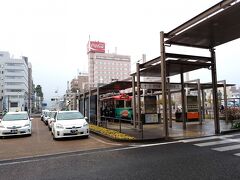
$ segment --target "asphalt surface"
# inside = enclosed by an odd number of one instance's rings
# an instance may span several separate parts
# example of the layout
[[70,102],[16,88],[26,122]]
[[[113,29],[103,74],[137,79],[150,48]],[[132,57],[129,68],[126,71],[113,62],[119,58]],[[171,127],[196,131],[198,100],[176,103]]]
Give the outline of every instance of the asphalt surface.
[[[133,145],[117,147],[112,147],[103,149],[93,150],[62,154],[15,160],[0,161],[0,179],[59,179],[115,179],[165,179],[182,179],[186,180],[199,179],[217,179],[232,179],[230,180],[240,179],[240,157],[235,155],[235,154],[240,152],[240,149],[223,152],[219,152],[212,149],[212,147],[198,147],[195,142],[176,141],[168,144],[161,143],[157,144]],[[230,138],[230,145],[239,144],[231,139],[235,139],[240,138],[240,134]],[[206,140],[204,142],[214,141],[212,140]],[[213,147],[224,146],[222,145],[217,145]],[[218,142],[223,139],[217,139]]]
[[[55,141],[52,137],[51,133],[48,128],[40,119],[35,117],[32,121],[32,136],[18,136],[12,137],[0,138],[0,160],[9,159],[38,156],[50,155],[53,154],[71,152],[81,151],[94,149],[98,149],[111,147],[118,146],[119,143],[111,142],[93,134],[90,134],[89,138],[68,138],[61,140]],[[1,175],[0,178],[1,180]]]

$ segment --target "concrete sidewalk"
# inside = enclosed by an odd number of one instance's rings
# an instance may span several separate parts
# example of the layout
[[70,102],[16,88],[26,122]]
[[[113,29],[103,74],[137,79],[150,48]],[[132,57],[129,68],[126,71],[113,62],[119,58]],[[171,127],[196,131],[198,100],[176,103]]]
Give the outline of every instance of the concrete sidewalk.
[[[169,139],[182,139],[189,138],[206,136],[215,135],[214,120],[210,119],[207,119],[203,121],[202,126],[198,121],[196,122],[187,122],[187,126],[186,130],[183,130],[183,123],[181,122],[177,122],[173,121],[172,124],[172,128],[169,128]],[[137,140],[157,140],[164,139],[163,124],[147,124],[143,125],[143,131],[134,128],[134,126],[128,123],[121,123],[121,132],[129,135],[134,137]],[[224,120],[220,120],[220,124],[221,132],[231,130],[231,123],[225,123],[225,121]],[[108,122],[107,128],[120,131],[120,127],[119,123]]]

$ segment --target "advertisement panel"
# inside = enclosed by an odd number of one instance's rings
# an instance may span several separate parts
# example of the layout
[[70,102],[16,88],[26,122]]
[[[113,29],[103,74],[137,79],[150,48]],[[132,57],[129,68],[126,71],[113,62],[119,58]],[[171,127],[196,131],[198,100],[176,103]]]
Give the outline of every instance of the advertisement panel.
[[131,119],[132,117],[132,108],[116,108],[115,111],[115,117],[118,118],[127,119]]
[[159,119],[158,114],[145,114],[145,121],[146,125],[148,123],[158,123],[159,121]]
[[105,53],[105,43],[104,42],[94,41],[89,41],[88,44],[88,54],[90,52]]

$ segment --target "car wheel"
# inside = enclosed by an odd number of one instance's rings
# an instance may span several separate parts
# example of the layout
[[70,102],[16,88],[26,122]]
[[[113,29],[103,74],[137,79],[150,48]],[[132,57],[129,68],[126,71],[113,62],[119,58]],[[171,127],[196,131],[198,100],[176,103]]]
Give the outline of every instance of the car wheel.
[[54,133],[52,137],[53,137],[53,140],[56,140]]

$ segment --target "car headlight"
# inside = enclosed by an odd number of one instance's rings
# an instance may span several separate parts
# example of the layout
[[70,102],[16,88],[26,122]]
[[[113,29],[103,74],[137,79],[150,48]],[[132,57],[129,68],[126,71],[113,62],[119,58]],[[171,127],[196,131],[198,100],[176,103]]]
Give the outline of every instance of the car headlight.
[[0,128],[6,128],[1,124],[0,124]]
[[23,126],[26,127],[30,126],[30,124],[28,123]]
[[61,129],[65,128],[62,126],[64,125],[59,124],[56,124],[56,128]]
[[87,127],[88,125],[88,123],[86,121],[83,125],[83,127]]

